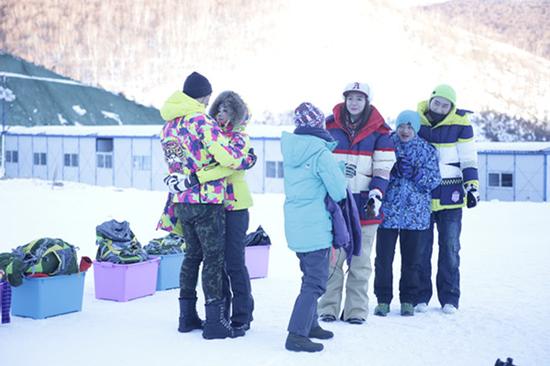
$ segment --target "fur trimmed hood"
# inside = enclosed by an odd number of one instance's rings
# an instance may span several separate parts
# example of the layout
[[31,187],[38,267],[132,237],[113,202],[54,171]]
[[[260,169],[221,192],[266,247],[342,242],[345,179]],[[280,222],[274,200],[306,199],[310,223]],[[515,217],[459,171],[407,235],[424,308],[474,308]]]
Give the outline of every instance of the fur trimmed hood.
[[247,124],[249,119],[248,107],[239,95],[232,91],[224,91],[218,95],[212,104],[209,111],[210,116],[215,117],[220,106],[223,105],[230,110],[230,130],[243,131]]

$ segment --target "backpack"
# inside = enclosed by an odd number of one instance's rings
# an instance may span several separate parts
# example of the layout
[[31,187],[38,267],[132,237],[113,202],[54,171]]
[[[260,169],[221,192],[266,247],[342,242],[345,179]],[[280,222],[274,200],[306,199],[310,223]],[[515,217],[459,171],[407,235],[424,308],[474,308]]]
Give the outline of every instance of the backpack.
[[259,226],[258,226],[257,230],[251,233],[247,234],[245,241],[245,245],[248,246],[271,245],[271,241],[269,236],[268,235],[264,230],[261,225]]
[[184,252],[186,245],[182,236],[176,234],[172,232],[163,238],[152,239],[148,244],[144,246],[144,250],[150,255],[157,255],[178,254]]
[[61,275],[77,273],[79,270],[77,259],[76,247],[60,239],[42,238],[18,247],[10,253],[4,253],[0,254],[0,269],[4,270],[11,285],[16,287],[22,284],[23,275],[32,275],[37,273],[49,275]]
[[125,221],[121,222],[115,220],[111,220],[101,224],[96,227],[96,244],[98,248],[96,256],[96,261],[105,261],[120,264],[130,264],[148,260],[148,255],[143,248],[132,231],[130,230],[129,223]]

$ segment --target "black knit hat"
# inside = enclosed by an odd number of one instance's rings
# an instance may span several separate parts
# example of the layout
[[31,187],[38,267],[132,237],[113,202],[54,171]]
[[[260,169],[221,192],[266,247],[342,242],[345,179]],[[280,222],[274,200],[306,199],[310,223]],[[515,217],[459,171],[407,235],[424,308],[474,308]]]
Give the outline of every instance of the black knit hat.
[[212,88],[210,83],[206,77],[197,72],[193,72],[185,80],[183,88],[183,92],[190,97],[196,99],[212,94]]

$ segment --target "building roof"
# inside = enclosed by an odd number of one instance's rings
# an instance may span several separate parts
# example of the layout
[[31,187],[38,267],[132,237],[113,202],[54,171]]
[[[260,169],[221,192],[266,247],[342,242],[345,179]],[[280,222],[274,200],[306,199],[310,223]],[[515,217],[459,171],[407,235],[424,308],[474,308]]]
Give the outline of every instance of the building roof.
[[[5,133],[9,135],[37,135],[60,136],[88,136],[111,137],[123,137],[134,136],[138,137],[159,136],[161,128],[159,125],[124,125],[120,126],[36,126],[32,127],[12,126]],[[282,131],[291,131],[295,128],[292,126],[276,126],[268,125],[250,124],[247,128],[247,133],[253,138],[272,138],[276,139],[280,138]]]
[[0,53],[0,106],[6,107],[5,112],[0,115],[0,123],[7,126],[66,125],[117,125],[140,124],[162,124],[163,122],[157,109],[145,106],[129,100],[120,94],[115,94],[97,87],[86,85],[6,53]]
[[477,145],[478,152],[539,152],[543,151],[546,152],[550,152],[550,142],[478,142]]

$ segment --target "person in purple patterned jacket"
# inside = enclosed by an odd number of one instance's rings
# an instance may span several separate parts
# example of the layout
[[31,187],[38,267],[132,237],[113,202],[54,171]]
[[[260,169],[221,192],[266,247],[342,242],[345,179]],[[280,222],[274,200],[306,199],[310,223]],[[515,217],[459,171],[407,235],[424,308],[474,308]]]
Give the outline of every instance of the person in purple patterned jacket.
[[[170,191],[176,214],[181,225],[186,246],[185,255],[180,272],[180,313],[178,331],[189,332],[195,329],[203,329],[203,338],[208,339],[218,339],[239,337],[244,335],[244,330],[231,327],[225,316],[223,287],[225,234],[225,215],[223,203],[226,192],[226,180],[223,178],[203,183],[196,182],[196,172],[214,162],[236,169],[245,169],[255,163],[255,156],[232,147],[215,120],[204,113],[212,92],[210,82],[202,75],[195,71],[186,78],[182,92],[176,92],[168,98],[161,110],[161,115],[166,122],[161,132],[160,139],[169,171],[165,181]],[[202,284],[205,300],[206,320],[203,324],[196,311],[197,294],[196,289],[201,261],[203,265],[202,272]]]

